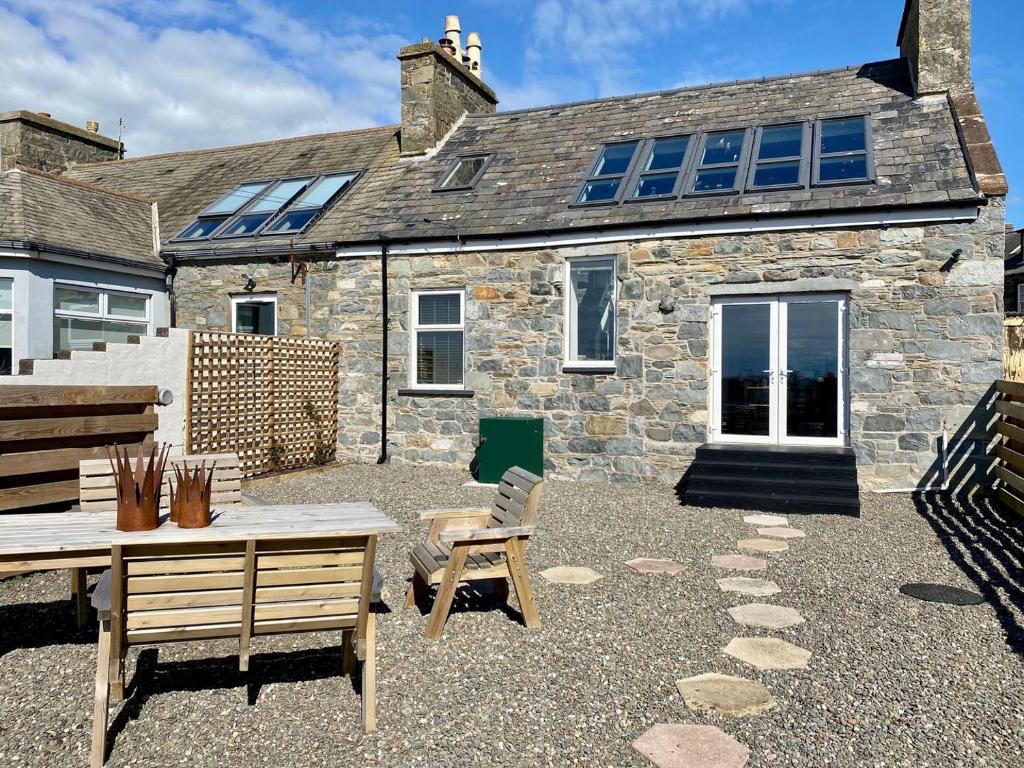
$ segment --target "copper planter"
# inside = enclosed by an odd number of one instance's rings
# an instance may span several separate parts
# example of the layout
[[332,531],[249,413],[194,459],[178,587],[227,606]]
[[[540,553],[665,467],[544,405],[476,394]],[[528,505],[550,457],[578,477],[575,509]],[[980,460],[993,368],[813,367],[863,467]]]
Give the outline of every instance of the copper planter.
[[210,511],[214,465],[207,471],[204,461],[198,468],[190,470],[186,462],[182,462],[182,467],[174,466],[175,480],[170,485],[170,518],[181,528],[202,528],[210,525],[211,520]]
[[114,475],[117,499],[117,515],[116,526],[118,530],[130,532],[152,530],[159,526],[160,497],[164,469],[169,446],[154,446],[147,459],[140,445],[134,467],[126,449],[121,453],[115,445],[107,449]]

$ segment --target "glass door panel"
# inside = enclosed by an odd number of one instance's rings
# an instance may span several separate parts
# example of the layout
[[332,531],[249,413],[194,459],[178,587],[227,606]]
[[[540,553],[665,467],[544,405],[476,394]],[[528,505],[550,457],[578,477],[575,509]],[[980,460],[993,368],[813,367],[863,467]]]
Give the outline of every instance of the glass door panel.
[[720,370],[720,431],[722,435],[749,436],[755,438],[771,438],[773,434],[773,339],[773,303],[737,303],[721,305]]
[[785,352],[780,380],[784,387],[784,410],[783,435],[792,438],[839,438],[840,352],[840,303],[836,301],[794,301],[786,301],[784,310]]

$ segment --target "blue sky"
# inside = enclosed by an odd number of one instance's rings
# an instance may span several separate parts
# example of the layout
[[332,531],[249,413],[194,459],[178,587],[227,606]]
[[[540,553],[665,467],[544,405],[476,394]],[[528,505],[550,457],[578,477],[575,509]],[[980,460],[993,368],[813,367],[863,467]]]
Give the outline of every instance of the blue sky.
[[[903,4],[900,0],[561,0],[390,0],[381,3],[235,0],[0,0],[0,109],[27,107],[78,124],[96,118],[105,134],[116,135],[119,117],[125,119],[124,139],[130,155],[211,146],[396,122],[399,108],[398,69],[393,56],[403,44],[441,36],[444,14],[457,13],[464,29],[482,34],[485,76],[507,109],[732,79],[766,76],[863,63],[897,56],[895,40]],[[1011,185],[1010,220],[1024,227],[1024,149],[1016,139],[1024,68],[1012,30],[1024,28],[1024,3],[1001,0],[974,0],[974,70],[978,94]]]

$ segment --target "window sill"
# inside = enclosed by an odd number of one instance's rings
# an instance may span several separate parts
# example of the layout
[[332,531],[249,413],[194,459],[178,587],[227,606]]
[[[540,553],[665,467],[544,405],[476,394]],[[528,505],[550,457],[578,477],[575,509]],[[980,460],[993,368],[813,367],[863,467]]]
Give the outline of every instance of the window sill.
[[410,397],[428,397],[459,398],[470,398],[475,396],[475,391],[466,389],[432,389],[410,388],[400,388],[397,392],[397,396]]
[[616,371],[616,364],[581,364],[575,363],[571,364],[567,363],[562,365],[562,372],[572,374],[614,374]]

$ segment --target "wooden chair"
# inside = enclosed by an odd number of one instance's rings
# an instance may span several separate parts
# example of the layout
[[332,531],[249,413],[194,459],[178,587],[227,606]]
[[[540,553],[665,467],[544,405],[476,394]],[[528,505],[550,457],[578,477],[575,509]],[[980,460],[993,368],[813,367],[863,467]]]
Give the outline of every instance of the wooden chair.
[[436,640],[441,636],[458,584],[482,580],[491,581],[500,599],[507,600],[509,593],[507,578],[513,582],[525,624],[529,628],[540,627],[539,613],[533,597],[524,559],[525,548],[534,529],[543,483],[542,478],[518,467],[513,467],[502,476],[492,508],[440,509],[419,512],[419,519],[432,521],[426,542],[415,547],[410,555],[415,572],[407,594],[406,607],[413,607],[432,585],[439,585],[425,634],[426,639]]
[[[161,508],[166,510],[169,505],[169,484],[175,478],[173,466],[182,467],[185,461],[189,467],[197,467],[205,461],[207,467],[214,466],[214,480],[211,495],[211,504],[218,507],[242,505],[241,473],[239,459],[235,453],[169,457],[165,470],[163,488],[161,496]],[[79,461],[79,494],[80,506],[83,511],[96,512],[116,510],[116,494],[114,473],[108,458]],[[80,628],[87,624],[86,568],[73,568],[71,572],[71,593],[76,607],[77,621]]]
[[362,663],[362,723],[365,733],[376,730],[375,615],[370,606],[379,601],[380,580],[374,571],[376,537],[312,537],[300,540],[259,540],[181,544],[149,544],[113,547],[111,570],[105,572],[92,597],[100,622],[91,759],[91,768],[100,768],[105,762],[109,699],[123,699],[126,650],[135,646],[222,638],[238,638],[240,671],[248,671],[251,640],[254,636],[332,630],[343,630],[342,673],[354,672],[356,658]]

